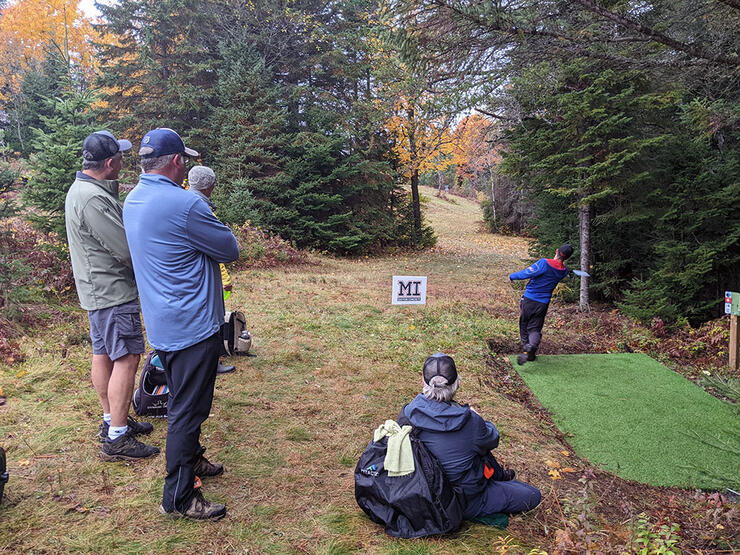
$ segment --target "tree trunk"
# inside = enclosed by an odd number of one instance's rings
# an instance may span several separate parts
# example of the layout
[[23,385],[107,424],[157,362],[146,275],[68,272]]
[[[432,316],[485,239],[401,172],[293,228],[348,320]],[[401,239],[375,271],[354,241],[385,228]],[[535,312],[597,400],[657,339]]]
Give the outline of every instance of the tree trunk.
[[418,246],[421,240],[421,221],[420,198],[418,186],[419,182],[419,171],[417,163],[417,147],[415,139],[415,110],[413,104],[409,104],[407,111],[409,129],[408,134],[411,172],[411,179],[412,201],[414,220],[414,231],[412,235],[412,242],[413,246]]
[[422,229],[421,222],[420,197],[419,192],[419,172],[416,168],[412,170],[411,177],[411,183],[412,197],[414,221],[413,245],[417,247],[421,240],[421,233]]
[[25,153],[25,147],[22,135],[22,131],[21,129],[19,112],[16,108],[16,122],[17,134],[22,152]]
[[490,173],[491,179],[490,183],[491,187],[492,217],[493,215],[493,226],[496,231],[498,227],[497,223],[496,208],[495,185],[495,180],[494,175],[492,169],[490,169]]
[[[579,207],[579,223],[580,245],[580,265],[582,271],[589,272],[591,255],[590,240],[591,208],[589,204],[582,203]],[[589,277],[585,276],[580,276],[580,300],[579,307],[581,311],[586,311],[590,310],[589,299]]]
[[442,188],[442,172],[438,170],[437,172],[437,176],[438,192],[440,192],[441,194]]

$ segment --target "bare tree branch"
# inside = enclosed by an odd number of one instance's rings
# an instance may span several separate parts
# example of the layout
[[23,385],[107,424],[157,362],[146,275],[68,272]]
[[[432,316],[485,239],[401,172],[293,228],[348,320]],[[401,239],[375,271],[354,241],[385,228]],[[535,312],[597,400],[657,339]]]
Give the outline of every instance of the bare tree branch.
[[740,10],[740,0],[718,0],[721,2],[735,9],[736,9]]
[[598,5],[592,0],[573,0],[586,9],[604,18],[614,22],[626,28],[637,32],[649,37],[653,40],[694,57],[713,61],[733,66],[740,66],[740,58],[736,57],[732,58],[718,54],[712,54],[706,51],[702,47],[692,44],[686,44],[676,40],[656,30],[629,19],[619,14],[610,11]]

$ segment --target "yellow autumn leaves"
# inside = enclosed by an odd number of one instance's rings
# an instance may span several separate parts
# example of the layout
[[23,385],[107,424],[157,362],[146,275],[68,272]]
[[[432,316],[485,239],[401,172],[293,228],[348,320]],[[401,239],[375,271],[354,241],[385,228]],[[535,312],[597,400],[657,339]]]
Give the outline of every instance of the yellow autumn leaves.
[[[548,475],[554,480],[562,479],[562,473],[574,473],[577,471],[570,466],[564,467],[557,461],[549,459],[545,461],[545,465],[549,468]],[[570,453],[564,450],[559,453],[565,457],[569,457]]]
[[3,9],[0,18],[0,57],[3,61],[0,68],[0,101],[7,101],[12,94],[17,93],[24,73],[33,68],[34,64],[43,61],[49,49],[62,56],[77,71],[90,77],[94,75],[96,61],[93,49],[92,42],[97,36],[90,21],[79,8],[77,0],[18,0]]

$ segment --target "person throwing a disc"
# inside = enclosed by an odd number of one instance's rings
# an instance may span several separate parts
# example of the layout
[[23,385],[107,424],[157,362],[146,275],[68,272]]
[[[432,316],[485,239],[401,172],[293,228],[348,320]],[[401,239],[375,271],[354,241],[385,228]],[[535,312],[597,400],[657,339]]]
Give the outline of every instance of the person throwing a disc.
[[566,244],[556,250],[554,259],[542,258],[526,269],[508,275],[510,280],[529,280],[520,301],[520,317],[519,322],[522,351],[517,358],[518,365],[522,365],[528,361],[534,361],[541,339],[543,325],[553,291],[559,282],[567,276],[570,270],[563,264],[573,253],[572,245]]

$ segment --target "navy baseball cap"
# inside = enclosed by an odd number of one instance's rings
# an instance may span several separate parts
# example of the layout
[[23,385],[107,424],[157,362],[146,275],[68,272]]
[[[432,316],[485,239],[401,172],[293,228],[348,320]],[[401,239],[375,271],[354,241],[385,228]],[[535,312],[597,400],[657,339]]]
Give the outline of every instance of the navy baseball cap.
[[448,385],[454,384],[458,377],[454,360],[448,355],[438,352],[426,359],[423,369],[423,375],[425,383],[428,384],[433,377],[438,376],[444,377],[447,381]]
[[101,161],[111,157],[120,152],[129,151],[132,147],[132,143],[127,140],[117,140],[112,133],[106,130],[102,130],[93,133],[87,136],[83,142],[82,151],[83,158],[88,161]]
[[148,132],[142,139],[139,155],[143,158],[152,158],[159,157],[171,154],[178,154],[183,153],[191,157],[196,157],[200,154],[196,151],[185,147],[183,140],[175,131],[169,128],[157,128]]
[[563,245],[557,249],[558,251],[564,259],[568,259],[573,253],[573,247],[569,244],[565,244]]

